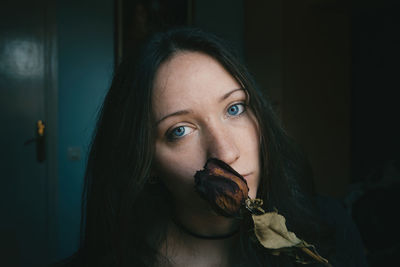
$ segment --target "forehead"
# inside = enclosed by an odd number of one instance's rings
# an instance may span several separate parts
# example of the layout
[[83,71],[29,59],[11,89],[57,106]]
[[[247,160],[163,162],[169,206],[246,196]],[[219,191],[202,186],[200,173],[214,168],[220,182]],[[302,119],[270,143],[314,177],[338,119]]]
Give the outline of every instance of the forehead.
[[157,109],[168,109],[172,106],[182,108],[200,101],[207,100],[211,101],[216,98],[233,89],[241,88],[237,81],[229,74],[217,60],[203,53],[197,52],[180,52],[162,64],[156,73],[153,91],[153,107],[157,113]]

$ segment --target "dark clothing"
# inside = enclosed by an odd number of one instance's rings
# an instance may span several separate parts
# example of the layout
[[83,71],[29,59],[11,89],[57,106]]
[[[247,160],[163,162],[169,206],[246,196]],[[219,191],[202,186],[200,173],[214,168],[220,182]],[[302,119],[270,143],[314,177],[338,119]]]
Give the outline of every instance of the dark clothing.
[[[317,196],[316,201],[322,218],[328,226],[332,227],[335,231],[335,241],[334,245],[336,252],[333,260],[329,259],[329,260],[333,267],[368,267],[364,251],[364,247],[358,230],[350,215],[340,201],[330,197],[322,196]],[[80,262],[79,258],[71,259],[68,264],[61,264],[56,266],[80,267],[83,266]],[[301,266],[316,266],[315,264],[305,265],[300,264],[298,265],[294,264],[293,259],[291,259],[286,266],[290,265]],[[272,265],[281,265],[272,263],[277,259],[273,255],[270,259]],[[244,264],[250,267],[254,264]],[[255,263],[254,266],[259,265]]]
[[365,254],[363,243],[358,230],[352,218],[341,202],[333,198],[324,196],[317,196],[317,203],[322,217],[328,225],[335,229],[335,237],[336,259],[332,264],[335,267],[363,267],[368,266]]

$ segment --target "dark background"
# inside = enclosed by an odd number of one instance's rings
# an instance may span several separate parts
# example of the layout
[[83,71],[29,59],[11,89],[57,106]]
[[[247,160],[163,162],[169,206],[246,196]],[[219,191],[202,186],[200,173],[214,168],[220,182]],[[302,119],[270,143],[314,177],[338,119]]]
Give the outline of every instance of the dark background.
[[351,54],[352,58],[351,73],[351,156],[352,162],[351,167],[352,181],[358,181],[362,180],[391,160],[399,161],[400,136],[399,117],[400,113],[398,92],[400,88],[399,76],[400,44],[399,28],[400,24],[400,3],[396,1],[384,0],[386,1],[354,1],[351,10]]
[[[399,202],[400,163],[398,153],[400,148],[399,111],[397,92],[400,86],[398,77],[399,67],[399,47],[400,2],[388,0],[378,1],[311,0],[297,1],[284,0],[280,1],[243,1],[243,18],[235,23],[241,26],[241,35],[232,35],[216,26],[222,18],[208,13],[208,24],[204,26],[201,7],[192,1],[182,1],[179,9],[169,2],[176,3],[180,1],[160,1],[163,5],[157,18],[166,19],[147,23],[155,30],[172,25],[189,25],[200,26],[215,32],[230,41],[259,83],[260,87],[271,100],[289,134],[301,145],[308,155],[315,174],[314,180],[317,193],[333,197],[341,201],[359,228],[371,267],[392,264],[399,249],[399,231],[395,230],[400,221],[392,216],[393,207]],[[132,25],[125,24],[125,30],[132,34],[143,21],[139,20]],[[149,3],[146,14],[153,16],[155,11]],[[144,7],[139,1],[135,1],[137,6]],[[234,24],[224,29],[234,29]],[[127,45],[132,49],[135,45]]]
[[[346,0],[262,1],[232,1],[240,4],[228,6],[221,5],[213,12],[211,6],[194,1],[179,0],[149,1],[120,1],[116,4],[122,7],[123,12],[117,12],[116,21],[116,56],[123,50],[134,49],[150,32],[176,25],[194,25],[210,30],[227,39],[235,47],[266,95],[270,98],[288,131],[307,151],[315,168],[317,190],[321,193],[344,198],[349,184],[364,181],[388,163],[399,160],[398,152],[400,146],[398,120],[399,109],[396,94],[400,84],[396,75],[398,71],[400,37],[398,33],[400,4],[393,0],[374,1]],[[236,22],[230,26],[220,13],[222,9],[227,13],[241,13]],[[220,23],[225,23],[225,27],[218,27]]]
[[[400,57],[399,52],[400,3],[394,0],[189,0],[63,0],[51,1],[7,0],[0,3],[0,117],[3,127],[0,133],[1,147],[1,215],[6,214],[0,223],[1,247],[0,265],[15,266],[43,266],[42,262],[52,262],[72,254],[78,246],[80,217],[80,197],[87,153],[98,110],[111,81],[113,71],[123,52],[132,49],[152,31],[172,25],[194,25],[211,31],[224,38],[237,49],[239,57],[247,66],[262,90],[272,102],[286,130],[305,150],[313,168],[317,194],[330,196],[341,201],[359,228],[371,266],[384,266],[389,264],[399,252],[399,219],[395,216],[399,195],[399,107],[397,94],[400,84],[398,77]],[[36,145],[23,146],[24,141],[34,138],[38,119],[46,122],[46,159],[43,163],[36,160]]]
[[[138,27],[156,30],[171,25],[194,25],[213,31],[225,38],[238,50],[239,55],[248,67],[263,91],[269,97],[289,134],[301,145],[309,157],[314,170],[316,193],[333,197],[341,201],[359,228],[371,267],[392,264],[399,249],[399,231],[395,230],[400,221],[393,218],[393,207],[399,202],[400,160],[398,154],[400,147],[399,107],[397,95],[400,85],[398,77],[400,54],[399,49],[400,5],[398,1],[387,0],[379,1],[311,0],[297,1],[283,0],[279,1],[243,1],[235,8],[226,6],[226,13],[235,10],[243,16],[230,26],[227,22],[225,28],[218,28],[222,18],[220,14],[201,10],[208,5],[200,5],[194,1],[180,1],[180,8],[176,8],[177,1],[160,1],[159,15],[149,3],[146,7],[139,1],[129,8],[137,10],[134,6],[146,11],[149,17],[158,17],[152,22],[145,23],[138,18],[134,24],[125,24],[125,30],[134,35]],[[238,34],[232,34],[238,26]],[[131,50],[135,45],[127,45]]]

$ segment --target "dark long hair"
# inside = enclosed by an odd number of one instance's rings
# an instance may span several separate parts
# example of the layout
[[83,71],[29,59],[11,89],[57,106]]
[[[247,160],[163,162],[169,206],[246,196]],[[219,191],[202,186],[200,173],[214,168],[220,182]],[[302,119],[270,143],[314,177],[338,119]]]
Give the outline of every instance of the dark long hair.
[[[154,153],[154,135],[151,96],[155,74],[160,65],[180,51],[196,51],[205,53],[217,60],[249,94],[249,105],[258,120],[261,134],[261,179],[257,195],[264,200],[267,210],[278,209],[287,219],[288,228],[300,237],[323,249],[322,228],[312,201],[312,187],[307,185],[312,178],[309,166],[303,155],[283,130],[274,114],[270,103],[262,94],[244,66],[239,62],[237,57],[222,40],[212,34],[191,28],[179,28],[156,34],[138,51],[126,57],[118,68],[109,91],[102,106],[88,159],[85,180],[82,210],[81,243],[77,256],[86,266],[151,266],[160,259],[157,252],[157,245],[163,240],[165,232],[165,222],[169,215],[168,194],[162,185],[154,185],[148,181],[150,176]],[[244,218],[241,239],[243,255],[260,263],[267,261],[272,265],[287,262],[283,257],[271,257],[250,240],[248,231],[252,221]]]

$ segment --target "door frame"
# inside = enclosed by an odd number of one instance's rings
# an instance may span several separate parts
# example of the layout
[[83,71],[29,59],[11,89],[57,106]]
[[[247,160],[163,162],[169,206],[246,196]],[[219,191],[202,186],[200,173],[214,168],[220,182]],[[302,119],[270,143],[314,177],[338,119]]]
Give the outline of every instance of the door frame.
[[46,165],[47,215],[47,232],[46,234],[47,252],[49,263],[57,262],[58,236],[58,149],[58,58],[57,35],[57,10],[55,1],[47,0],[45,3],[45,43],[44,47],[45,55],[45,86],[44,90],[45,100],[45,119],[47,131],[46,132]]

